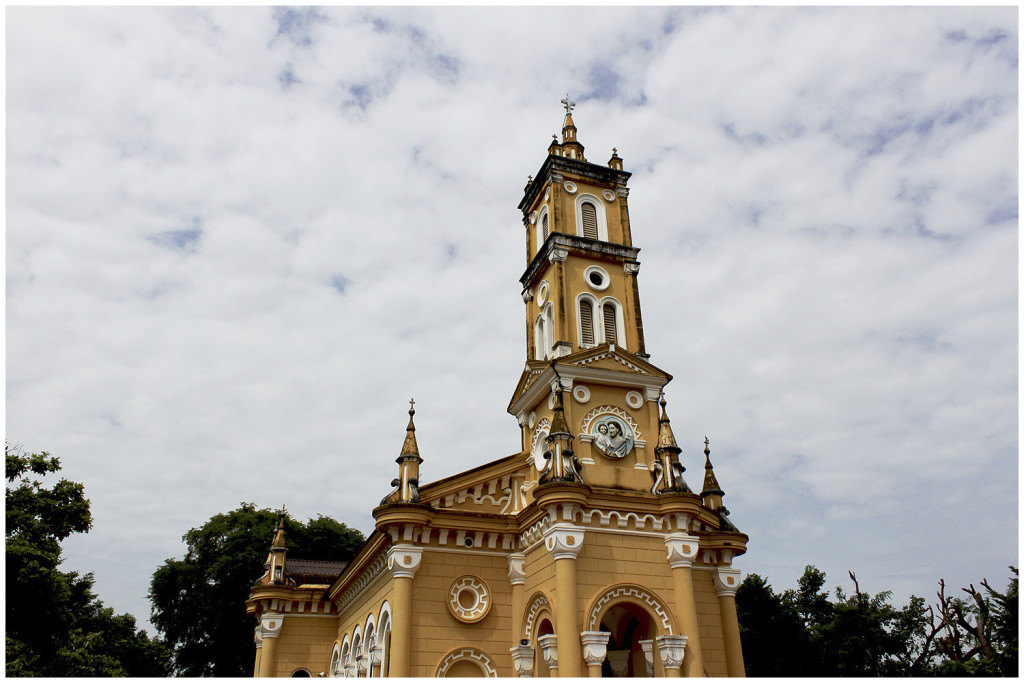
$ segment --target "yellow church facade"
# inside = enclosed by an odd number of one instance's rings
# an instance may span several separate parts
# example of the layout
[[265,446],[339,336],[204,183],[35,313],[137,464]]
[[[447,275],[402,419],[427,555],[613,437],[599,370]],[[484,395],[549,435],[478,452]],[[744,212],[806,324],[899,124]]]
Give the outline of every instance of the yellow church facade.
[[741,580],[732,560],[746,550],[747,537],[730,523],[704,438],[702,489],[690,489],[662,390],[672,377],[651,363],[645,348],[638,287],[639,249],[633,246],[627,199],[629,176],[615,150],[605,165],[587,162],[572,116],[573,103],[566,97],[562,141],[552,140],[540,170],[527,184],[520,204],[526,235],[526,268],[520,281],[525,309],[527,362],[507,408],[522,428],[518,452],[439,481],[421,485],[413,405],[392,490],[373,512],[375,528],[355,558],[348,564],[289,559],[282,527],[273,540],[264,576],[253,586],[246,608],[257,619],[255,676],[428,677],[743,676],[743,663],[734,597]]

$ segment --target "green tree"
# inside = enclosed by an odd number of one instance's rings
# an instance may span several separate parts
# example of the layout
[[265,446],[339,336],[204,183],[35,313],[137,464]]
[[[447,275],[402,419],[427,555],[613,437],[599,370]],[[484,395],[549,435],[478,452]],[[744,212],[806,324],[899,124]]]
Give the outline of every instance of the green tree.
[[112,609],[104,607],[92,591],[93,576],[60,571],[62,541],[74,533],[86,533],[93,523],[82,485],[62,478],[47,488],[39,478],[60,471],[60,461],[46,453],[26,454],[9,446],[5,450],[7,487],[5,495],[6,543],[6,675],[11,676],[162,676],[168,672],[169,654],[161,642],[150,639],[129,614],[115,615]]
[[[243,503],[238,509],[214,516],[201,527],[189,530],[183,537],[187,547],[183,560],[169,559],[155,571],[151,584],[152,622],[171,646],[174,673],[184,676],[251,676],[255,653],[253,641],[254,622],[246,613],[244,603],[254,582],[260,577],[279,516],[278,512]],[[326,516],[320,516],[304,524],[286,516],[285,527],[289,558],[349,561],[365,540],[360,532]]]
[[810,635],[802,617],[791,600],[784,600],[782,595],[775,593],[765,578],[754,573],[746,576],[736,595],[737,614],[747,676],[754,677],[809,675],[811,660],[808,656],[810,649]]

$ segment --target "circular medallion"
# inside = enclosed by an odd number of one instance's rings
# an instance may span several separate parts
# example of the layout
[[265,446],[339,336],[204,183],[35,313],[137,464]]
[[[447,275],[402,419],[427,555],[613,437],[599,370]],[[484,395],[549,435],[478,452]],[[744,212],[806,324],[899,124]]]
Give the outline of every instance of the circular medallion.
[[628,424],[617,416],[611,415],[603,415],[591,423],[590,433],[594,437],[593,442],[599,451],[605,456],[612,459],[620,459],[632,452],[634,444],[634,435]]
[[625,399],[627,403],[631,408],[638,409],[643,405],[643,396],[638,392],[634,391],[630,391],[626,393]]
[[584,273],[584,279],[591,288],[596,291],[602,291],[608,288],[610,284],[610,278],[607,272],[602,268],[598,266],[589,266]]
[[548,285],[547,281],[544,281],[539,285],[536,297],[537,299],[538,305],[542,305],[546,302],[547,296]]
[[491,595],[485,583],[476,577],[467,575],[454,580],[448,592],[448,607],[455,618],[464,623],[474,623],[483,619],[489,611],[491,604]]
[[567,192],[571,194],[575,193],[577,190],[576,184],[571,181],[565,181],[563,185]]
[[537,219],[537,212],[533,211],[530,215],[529,219],[531,224],[535,224]]
[[528,426],[531,430],[535,426],[536,422],[536,412],[530,412],[528,419]]
[[606,201],[610,202],[614,202],[615,197],[614,193],[609,190],[604,190],[602,194]]
[[583,404],[590,400],[590,392],[588,388],[582,385],[578,385],[574,387],[572,394],[575,400],[579,403]]

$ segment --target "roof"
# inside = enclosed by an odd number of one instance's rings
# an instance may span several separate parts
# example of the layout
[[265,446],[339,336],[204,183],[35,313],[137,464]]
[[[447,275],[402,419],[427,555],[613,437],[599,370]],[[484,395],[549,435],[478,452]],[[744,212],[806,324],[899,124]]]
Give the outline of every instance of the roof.
[[330,583],[344,570],[349,562],[339,561],[305,560],[288,558],[285,563],[286,575],[300,584],[305,583],[313,583],[317,584]]

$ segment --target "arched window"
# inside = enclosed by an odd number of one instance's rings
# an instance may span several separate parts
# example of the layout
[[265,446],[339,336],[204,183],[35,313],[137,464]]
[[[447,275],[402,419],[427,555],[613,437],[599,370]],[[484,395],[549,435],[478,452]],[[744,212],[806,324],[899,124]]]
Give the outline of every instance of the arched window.
[[602,307],[604,334],[605,343],[609,344],[618,343],[616,306],[611,303],[605,303]]
[[597,212],[595,206],[592,202],[586,201],[581,204],[582,231],[585,238],[598,239],[599,237],[597,219]]
[[546,360],[547,356],[545,347],[544,334],[544,316],[542,312],[537,318],[535,322],[534,331],[535,357],[538,360]]
[[593,313],[593,305],[589,299],[580,299],[579,306],[581,347],[586,348],[592,347],[595,343]]
[[547,212],[545,212],[542,217],[541,236],[541,244],[548,238],[549,234],[549,216]]
[[544,330],[545,352],[545,359],[550,357],[554,343],[554,329],[553,306],[549,301],[545,307],[545,321]]

